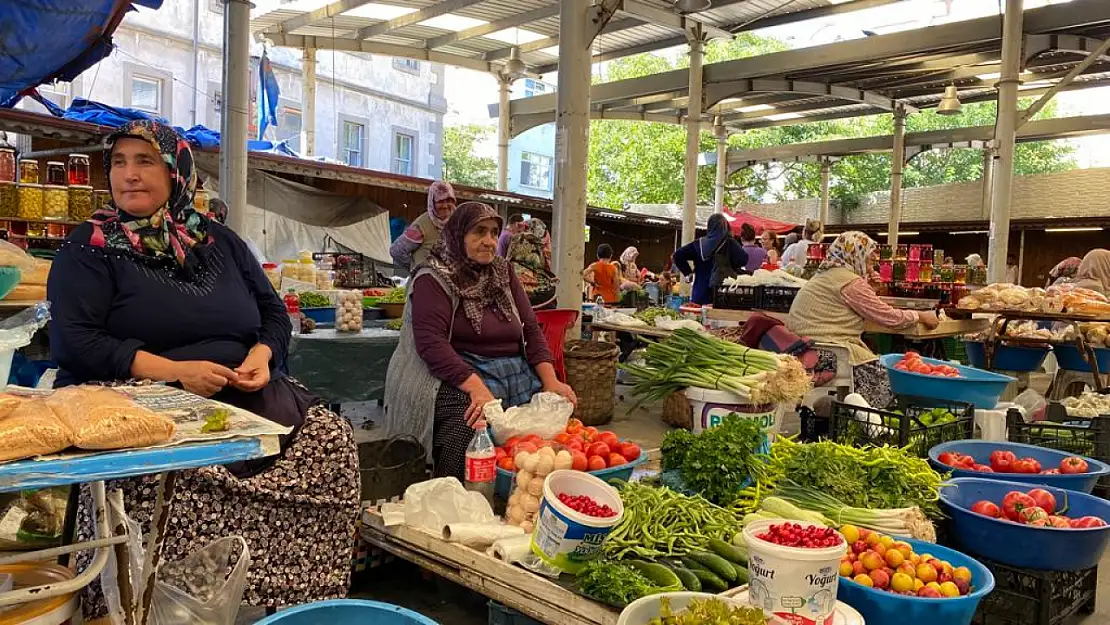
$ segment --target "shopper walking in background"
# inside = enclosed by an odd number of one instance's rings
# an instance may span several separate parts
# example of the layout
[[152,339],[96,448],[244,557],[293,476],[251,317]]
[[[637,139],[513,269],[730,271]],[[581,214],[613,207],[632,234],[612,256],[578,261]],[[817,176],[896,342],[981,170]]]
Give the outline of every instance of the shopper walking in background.
[[724,214],[716,213],[709,218],[707,225],[707,234],[680,248],[674,254],[674,262],[680,272],[687,277],[694,276],[692,302],[703,305],[711,304],[715,288],[727,278],[745,271],[748,257],[742,245],[731,236],[730,226]]
[[778,237],[776,233],[766,228],[761,236],[761,243],[767,255],[766,264],[773,266],[777,266],[780,259],[778,248]]
[[748,223],[741,224],[740,237],[742,245],[748,257],[745,268],[748,273],[752,273],[763,266],[767,258],[768,254],[758,240],[754,227]]
[[521,214],[514,214],[509,217],[508,224],[500,234],[497,243],[497,255],[504,258],[508,256],[509,249],[513,236],[522,232],[526,229],[525,220]]
[[613,251],[611,246],[607,244],[600,244],[597,249],[597,261],[588,266],[583,273],[583,277],[586,283],[591,286],[590,299],[594,300],[600,296],[605,303],[619,303],[620,297],[619,291],[620,275],[620,269],[613,261]]

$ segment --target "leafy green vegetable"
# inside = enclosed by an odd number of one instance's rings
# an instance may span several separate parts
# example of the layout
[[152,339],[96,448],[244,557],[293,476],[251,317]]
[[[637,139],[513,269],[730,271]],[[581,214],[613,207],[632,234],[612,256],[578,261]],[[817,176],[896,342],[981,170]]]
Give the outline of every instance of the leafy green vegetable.
[[658,307],[652,307],[636,313],[634,316],[652,326],[654,326],[656,318],[661,317],[669,317],[674,318],[678,316],[675,312],[666,308]]
[[649,621],[648,625],[766,625],[769,621],[763,610],[755,607],[733,605],[719,599],[696,600],[691,602],[685,609],[675,614],[671,608],[669,598],[664,597],[660,599],[660,616]]
[[406,292],[405,288],[393,288],[388,291],[385,296],[381,298],[380,303],[405,303]]
[[229,421],[230,415],[230,411],[225,408],[217,408],[205,415],[205,421],[201,428],[202,433],[220,432],[227,431],[230,427]]
[[698,435],[693,435],[684,430],[675,430],[667,433],[662,444],[663,464],[666,469],[678,468],[686,486],[716,504],[727,505],[737,498],[744,482],[750,477],[757,478],[764,465],[764,461],[757,453],[765,437],[758,420],[740,418],[736,413],[730,413],[723,420],[721,424]]
[[689,497],[665,487],[656,487],[637,482],[617,484],[625,508],[622,519],[609,535],[602,548],[607,557],[618,558],[634,557],[652,559],[664,556],[684,555],[693,552],[707,550],[711,538],[729,541],[741,528],[739,519],[730,511],[715,505],[700,496]]
[[606,560],[597,560],[589,563],[579,571],[576,577],[576,585],[582,594],[600,602],[619,608],[623,608],[640,597],[665,592],[682,591],[682,585],[659,587],[630,565]]
[[390,319],[385,322],[384,327],[390,330],[399,331],[403,324],[403,319]]
[[300,306],[303,308],[324,308],[333,306],[331,299],[327,296],[320,293],[309,291],[299,293]]

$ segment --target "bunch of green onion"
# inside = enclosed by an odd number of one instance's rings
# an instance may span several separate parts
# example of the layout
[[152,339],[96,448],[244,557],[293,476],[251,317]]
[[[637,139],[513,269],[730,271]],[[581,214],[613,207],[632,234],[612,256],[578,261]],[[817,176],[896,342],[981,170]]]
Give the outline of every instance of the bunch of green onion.
[[837,527],[845,524],[849,524],[897,537],[908,537],[935,543],[936,537],[935,528],[918,506],[892,509],[872,509],[847,506],[831,495],[818,490],[801,486],[789,480],[775,488],[775,496],[792,503],[801,508],[823,515]]

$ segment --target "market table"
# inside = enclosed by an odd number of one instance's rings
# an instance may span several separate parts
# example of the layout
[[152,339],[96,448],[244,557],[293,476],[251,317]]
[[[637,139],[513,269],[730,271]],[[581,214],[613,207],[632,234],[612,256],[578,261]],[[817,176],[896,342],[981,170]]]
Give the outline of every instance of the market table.
[[379,327],[367,327],[360,333],[339,333],[331,328],[318,329],[310,334],[301,334],[292,338],[287,361],[290,374],[309,389],[331,404],[380,400],[384,398],[385,377],[390,361],[399,341],[400,332]]
[[404,525],[386,527],[377,509],[370,506],[362,513],[361,534],[363,540],[414,564],[490,598],[549,625],[615,625],[619,614],[614,609],[583,597],[549,579],[462,545],[445,541],[439,536]]
[[[964,334],[980,332],[986,330],[990,327],[989,319],[943,319],[936,328],[931,330],[919,323],[910,328],[899,330],[890,329],[867,321],[864,326],[864,332],[870,333],[896,335],[913,340],[931,340],[959,336]],[[712,321],[737,322],[742,323],[756,313],[760,313],[785,322],[788,317],[788,313],[753,310],[738,310],[710,309],[707,314],[708,319]]]

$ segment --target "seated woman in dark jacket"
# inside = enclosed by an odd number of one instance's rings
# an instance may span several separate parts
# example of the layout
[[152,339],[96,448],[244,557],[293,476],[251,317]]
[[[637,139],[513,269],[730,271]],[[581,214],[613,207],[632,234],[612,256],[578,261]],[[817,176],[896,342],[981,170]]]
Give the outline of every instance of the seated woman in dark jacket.
[[[162,556],[172,562],[214,539],[237,534],[246,538],[252,559],[244,601],[256,605],[279,606],[343,596],[348,583],[351,540],[359,504],[357,456],[349,423],[328,410],[315,396],[286,376],[284,366],[292,329],[284,306],[241,237],[193,207],[196,176],[190,147],[170,127],[153,122],[136,120],[109,136],[105,165],[113,202],[72,232],[53,263],[46,290],[52,306],[51,350],[60,368],[57,384],[116,383],[134,379],[174,383],[196,394],[232,404],[294,429],[276,458],[182,472],[178,477]],[[148,524],[155,496],[152,479],[132,479],[113,484],[123,489],[127,510],[139,523]],[[104,613],[97,587],[85,603],[89,615]],[[82,506],[82,534],[92,533],[92,521],[88,506]]]

